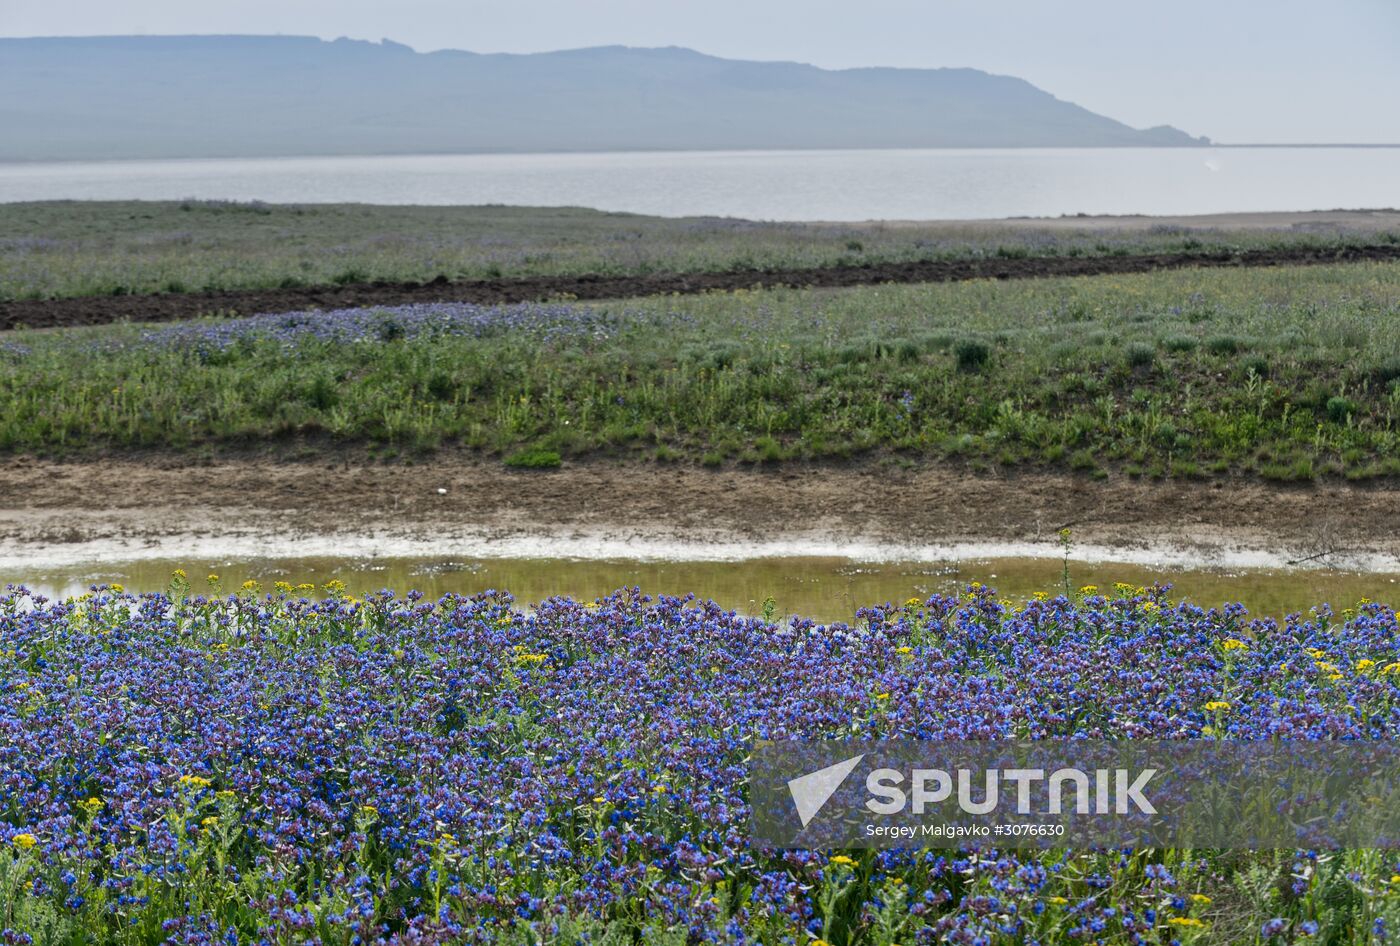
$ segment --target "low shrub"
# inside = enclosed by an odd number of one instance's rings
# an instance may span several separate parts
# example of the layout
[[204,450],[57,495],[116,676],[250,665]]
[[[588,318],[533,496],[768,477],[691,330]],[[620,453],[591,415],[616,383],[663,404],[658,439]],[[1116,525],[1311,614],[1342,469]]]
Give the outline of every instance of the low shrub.
[[506,466],[517,469],[550,469],[560,467],[562,462],[561,455],[557,451],[541,448],[529,448],[510,455],[504,461]]
[[954,346],[954,353],[959,371],[973,372],[982,370],[990,360],[991,348],[986,342],[979,339],[968,338],[957,341]]

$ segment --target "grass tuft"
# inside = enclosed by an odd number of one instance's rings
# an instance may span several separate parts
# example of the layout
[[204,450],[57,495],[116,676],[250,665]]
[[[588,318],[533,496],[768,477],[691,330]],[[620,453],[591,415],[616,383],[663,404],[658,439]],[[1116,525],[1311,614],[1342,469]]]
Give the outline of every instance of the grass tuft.
[[563,460],[557,451],[540,448],[530,448],[507,456],[504,461],[506,466],[517,469],[552,469],[560,467]]

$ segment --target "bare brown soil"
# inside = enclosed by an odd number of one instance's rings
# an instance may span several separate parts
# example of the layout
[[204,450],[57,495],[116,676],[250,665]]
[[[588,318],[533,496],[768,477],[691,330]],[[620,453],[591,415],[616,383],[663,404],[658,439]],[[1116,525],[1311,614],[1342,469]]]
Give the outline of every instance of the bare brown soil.
[[1400,244],[1379,244],[1322,250],[1308,247],[1152,255],[945,260],[778,270],[752,270],[700,273],[661,273],[632,276],[587,275],[531,277],[452,282],[442,278],[426,283],[379,283],[285,289],[241,290],[0,302],[0,330],[96,325],[126,320],[148,322],[177,320],[212,314],[234,315],[361,306],[437,302],[496,304],[566,298],[600,300],[777,286],[838,288],[889,283],[912,283],[1136,273],[1190,267],[1250,267],[1400,260]]
[[608,461],[571,464],[552,472],[517,472],[466,457],[439,456],[425,463],[384,465],[346,458],[293,461],[253,457],[207,461],[130,457],[98,461],[58,461],[21,457],[0,460],[0,545],[13,554],[40,546],[111,539],[135,547],[182,536],[327,535],[445,537],[467,528],[496,535],[590,532],[690,541],[738,541],[821,535],[906,545],[956,542],[1047,542],[1064,526],[1072,526],[1077,542],[1121,548],[1147,548],[1159,543],[1206,550],[1231,548],[1294,549],[1299,557],[1317,556],[1319,565],[1337,553],[1400,554],[1400,486],[1321,485],[1288,487],[1220,480],[1211,483],[1090,478],[1061,473],[976,474],[943,466],[901,468],[889,460],[842,466],[786,466],[775,470],[626,465]]

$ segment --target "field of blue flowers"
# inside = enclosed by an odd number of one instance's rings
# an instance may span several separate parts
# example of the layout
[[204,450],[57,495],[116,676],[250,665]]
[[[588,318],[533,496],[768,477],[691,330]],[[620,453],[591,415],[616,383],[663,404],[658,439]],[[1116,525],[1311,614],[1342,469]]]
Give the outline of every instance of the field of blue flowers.
[[132,594],[112,585],[60,603],[11,587],[0,602],[0,943],[394,942],[875,944],[1045,942],[1384,942],[1400,933],[1400,862],[1394,852],[996,851],[772,852],[748,843],[747,756],[755,739],[899,736],[925,738],[1393,739],[1400,731],[1400,632],[1394,609],[1366,601],[1337,614],[1325,606],[1279,623],[1173,601],[1165,588],[1092,588],[1015,603],[976,583],[960,594],[864,609],[850,626],[742,616],[702,601],[622,591],[591,604],[557,597],[525,611],[503,592],[441,599],[288,587],[196,590],[177,572],[167,593]]

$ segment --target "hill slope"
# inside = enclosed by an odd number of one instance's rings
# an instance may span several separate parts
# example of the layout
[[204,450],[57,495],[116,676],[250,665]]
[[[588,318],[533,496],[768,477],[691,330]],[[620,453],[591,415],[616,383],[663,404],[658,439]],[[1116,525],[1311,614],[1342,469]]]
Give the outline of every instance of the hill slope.
[[685,49],[605,47],[526,55],[442,51],[423,55],[396,43],[267,36],[157,36],[0,39],[0,160],[584,150],[1084,146],[1171,146],[1203,143],[1171,127],[1138,130],[1054,97],[1022,80],[969,69],[856,69],[832,71],[794,63],[724,60]]

